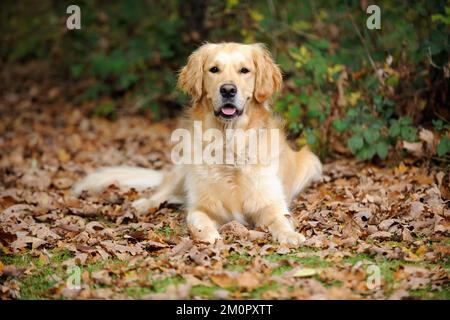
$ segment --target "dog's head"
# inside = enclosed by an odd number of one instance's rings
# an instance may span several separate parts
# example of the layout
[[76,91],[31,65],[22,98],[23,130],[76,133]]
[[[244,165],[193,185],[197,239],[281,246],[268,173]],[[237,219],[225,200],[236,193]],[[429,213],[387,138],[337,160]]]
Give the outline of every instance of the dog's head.
[[204,99],[212,106],[212,113],[222,121],[233,121],[245,112],[248,102],[253,100],[260,104],[264,102],[281,88],[282,76],[280,70],[273,60],[268,50],[262,44],[254,44],[248,45],[233,43],[223,43],[221,44],[205,44],[195,51],[188,59],[187,65],[181,69],[178,81],[178,87],[183,91],[191,96],[194,102]]

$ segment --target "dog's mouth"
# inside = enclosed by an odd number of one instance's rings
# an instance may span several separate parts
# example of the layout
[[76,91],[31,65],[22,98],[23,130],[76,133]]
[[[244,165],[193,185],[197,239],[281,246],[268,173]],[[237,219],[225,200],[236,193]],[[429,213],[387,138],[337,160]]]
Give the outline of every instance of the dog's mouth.
[[234,104],[230,103],[227,103],[220,107],[219,111],[215,111],[215,115],[225,120],[230,120],[238,117],[242,114],[243,110],[239,110]]

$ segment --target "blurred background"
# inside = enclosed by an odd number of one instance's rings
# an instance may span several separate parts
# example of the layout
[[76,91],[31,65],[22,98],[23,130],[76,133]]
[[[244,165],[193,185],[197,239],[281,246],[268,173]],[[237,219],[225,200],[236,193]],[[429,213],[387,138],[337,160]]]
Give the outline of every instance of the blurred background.
[[[275,0],[259,1],[228,0],[224,1],[143,0],[127,1],[17,1],[3,0],[0,5],[1,23],[0,43],[1,93],[0,112],[10,114],[30,107],[44,113],[47,108],[79,108],[86,117],[104,117],[113,121],[129,114],[140,114],[153,122],[179,115],[181,109],[189,100],[175,89],[177,73],[193,50],[204,42],[234,41],[247,43],[260,42],[267,44],[284,73],[284,89],[275,100],[274,109],[286,120],[288,135],[298,145],[309,144],[324,158],[336,155],[354,155],[360,159],[377,162],[386,158],[400,159],[407,151],[403,142],[416,143],[421,141],[420,130],[426,127],[432,135],[429,157],[438,163],[448,165],[450,161],[449,52],[450,1],[375,1],[381,7],[381,30],[369,30],[366,26],[368,1]],[[71,3],[81,7],[81,30],[66,29],[67,8]]]

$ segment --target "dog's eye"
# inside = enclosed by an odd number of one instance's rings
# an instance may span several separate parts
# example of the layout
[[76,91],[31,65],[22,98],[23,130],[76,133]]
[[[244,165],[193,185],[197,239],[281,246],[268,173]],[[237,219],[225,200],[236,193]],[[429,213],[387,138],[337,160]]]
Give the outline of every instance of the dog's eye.
[[212,73],[216,73],[220,71],[219,70],[218,67],[215,66],[211,68],[208,70]]
[[244,67],[240,69],[240,73],[245,74],[249,72],[250,72],[250,70]]

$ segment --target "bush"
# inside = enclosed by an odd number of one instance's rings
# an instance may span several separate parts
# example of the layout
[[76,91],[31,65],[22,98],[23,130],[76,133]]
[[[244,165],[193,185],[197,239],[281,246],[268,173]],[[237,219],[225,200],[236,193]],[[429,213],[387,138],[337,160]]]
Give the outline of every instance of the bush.
[[[285,117],[290,135],[300,145],[308,143],[324,157],[329,151],[346,149],[361,159],[386,158],[390,153],[399,153],[398,141],[416,141],[418,126],[434,127],[440,138],[437,149],[438,156],[448,160],[449,149],[448,106],[449,78],[450,74],[448,25],[450,20],[450,3],[440,0],[407,2],[385,1],[380,5],[382,30],[369,30],[365,27],[367,16],[361,1],[342,1],[331,4],[327,1],[277,1],[251,2],[235,0],[219,1],[185,1],[181,0],[108,2],[102,1],[78,1],[82,14],[82,31],[67,31],[65,27],[65,10],[70,2],[43,0],[39,6],[30,6],[24,2],[2,2],[3,21],[7,22],[1,37],[1,59],[11,64],[37,60],[50,62],[60,77],[69,81],[85,81],[90,82],[80,98],[88,100],[114,99],[116,103],[102,103],[92,112],[100,116],[116,117],[120,99],[131,101],[141,109],[150,109],[155,116],[163,116],[175,106],[181,106],[188,100],[174,90],[177,70],[184,64],[189,53],[205,40],[214,41],[266,42],[284,71],[285,89],[275,102],[274,109]],[[434,124],[439,118],[442,123],[438,129]]]

